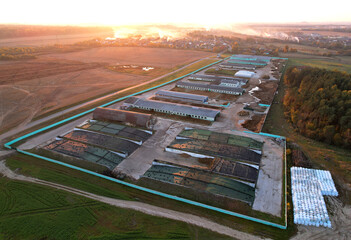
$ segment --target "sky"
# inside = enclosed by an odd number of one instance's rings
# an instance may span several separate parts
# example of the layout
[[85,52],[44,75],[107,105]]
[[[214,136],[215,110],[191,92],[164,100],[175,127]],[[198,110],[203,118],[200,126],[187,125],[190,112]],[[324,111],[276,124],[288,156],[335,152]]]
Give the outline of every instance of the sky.
[[347,22],[351,23],[351,0],[335,0],[329,1],[317,0],[296,0],[292,1],[274,0],[213,0],[211,1],[205,0],[128,0],[27,0],[4,0],[1,4],[0,24],[30,24],[53,25],[125,25],[148,24],[197,24],[211,26],[241,23],[272,23],[331,22],[329,23]]

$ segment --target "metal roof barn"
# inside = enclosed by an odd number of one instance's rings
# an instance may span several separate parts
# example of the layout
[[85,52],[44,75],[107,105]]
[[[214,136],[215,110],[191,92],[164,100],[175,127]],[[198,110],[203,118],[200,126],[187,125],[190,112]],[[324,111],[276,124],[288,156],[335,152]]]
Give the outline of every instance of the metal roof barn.
[[146,114],[127,111],[114,109],[106,108],[96,108],[93,113],[93,119],[104,121],[116,121],[126,123],[130,123],[136,126],[144,127],[150,129],[156,122],[156,118],[155,118],[150,114]]
[[224,79],[223,81],[222,79],[219,85],[222,86],[235,87],[239,87],[241,85],[238,81],[234,80],[228,80]]
[[234,63],[225,62],[218,65],[222,68],[227,69],[236,69],[238,70],[242,69],[251,70],[255,70],[256,68],[256,66],[248,64]]
[[177,100],[185,102],[194,102],[203,103],[208,102],[208,96],[203,96],[203,95],[184,93],[172,91],[160,90],[155,93],[156,97],[170,99]]
[[217,81],[226,80],[230,80],[235,81],[233,80],[240,81],[248,81],[245,79],[231,77],[215,76],[206,75],[198,74],[192,74],[189,78],[189,79],[194,80],[211,81]]
[[240,77],[250,78],[254,76],[256,74],[253,72],[248,71],[240,70],[242,71],[238,71],[235,75],[235,76]]
[[232,59],[242,60],[255,61],[260,61],[269,62],[271,59],[271,57],[263,56],[251,55],[235,54],[237,55],[233,55],[229,58]]
[[227,61],[229,62],[227,63],[231,63],[238,64],[236,63],[242,64],[246,64],[258,66],[266,66],[267,64],[267,62],[258,60],[247,60],[235,59],[231,59]]
[[182,116],[188,116],[194,118],[211,121],[214,121],[216,117],[220,114],[220,111],[216,110],[190,106],[178,104],[162,102],[160,101],[148,100],[140,98],[134,97],[130,97],[129,100],[124,103],[130,106],[141,109],[150,110],[155,110],[153,111]]
[[179,82],[176,87],[192,89],[196,90],[205,91],[222,93],[226,94],[237,95],[241,95],[244,93],[244,89],[240,88],[224,86],[217,85],[213,85],[197,83],[183,82]]

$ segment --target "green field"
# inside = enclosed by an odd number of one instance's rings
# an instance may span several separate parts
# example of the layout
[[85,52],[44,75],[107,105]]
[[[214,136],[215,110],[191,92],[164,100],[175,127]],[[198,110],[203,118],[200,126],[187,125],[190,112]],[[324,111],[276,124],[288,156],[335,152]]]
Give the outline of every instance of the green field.
[[[165,208],[171,209],[177,211],[189,213],[212,220],[220,224],[249,233],[274,239],[285,239],[291,236],[296,232],[296,228],[289,222],[288,230],[282,230],[238,218],[233,217],[213,211],[172,200],[150,194],[133,189],[84,173],[55,164],[20,154],[11,157],[6,160],[7,165],[12,169],[18,169],[19,173],[26,175],[76,188],[99,195],[125,200],[131,200],[143,202]],[[256,212],[256,218],[267,218],[267,214]]]
[[115,207],[66,192],[35,184],[24,182],[10,180],[6,178],[0,178],[0,194],[2,201],[0,201],[0,239],[60,239],[64,240],[73,239],[185,239],[230,239],[230,238],[198,227],[181,222],[148,215],[135,211]]
[[[331,171],[333,178],[337,185],[338,190],[341,196],[342,202],[350,204],[351,202],[351,193],[347,189],[351,184],[351,151],[333,146],[307,138],[297,133],[293,128],[291,124],[287,122],[284,116],[283,98],[285,91],[285,86],[283,81],[281,81],[278,88],[278,93],[274,99],[262,130],[264,132],[285,136],[292,142],[297,143],[310,160],[311,160],[316,168],[322,168]],[[304,59],[289,59],[288,66],[293,66],[297,64],[315,64],[314,67],[327,68],[332,68],[336,66],[336,63],[328,61],[311,59],[312,60]],[[345,65],[339,67],[338,70],[344,69],[351,73],[351,65]]]
[[291,66],[302,66],[300,65],[306,66],[322,68],[325,68],[329,70],[335,70],[344,71],[350,73],[351,73],[351,57],[335,57],[337,58],[323,59],[318,59],[298,58],[289,58],[289,62],[288,65]]

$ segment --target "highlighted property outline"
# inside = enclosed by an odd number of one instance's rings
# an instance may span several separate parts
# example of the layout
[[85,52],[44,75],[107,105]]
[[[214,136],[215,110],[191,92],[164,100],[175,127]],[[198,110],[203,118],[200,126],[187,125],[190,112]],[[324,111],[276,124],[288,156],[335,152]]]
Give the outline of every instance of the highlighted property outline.
[[[90,113],[94,111],[96,108],[91,109],[83,112],[50,125],[34,131],[24,135],[4,144],[4,148],[13,149],[20,153],[37,158],[53,163],[57,164],[76,170],[111,181],[126,186],[142,191],[163,197],[181,202],[208,209],[236,217],[274,227],[281,229],[287,229],[287,222],[286,218],[287,216],[285,213],[285,225],[282,225],[259,219],[238,213],[216,207],[208,205],[187,199],[153,190],[110,177],[85,169],[72,165],[53,159],[29,152],[12,147],[13,144],[27,138],[75,119]],[[229,58],[230,57],[223,59],[207,65],[196,70],[190,73],[150,88],[131,94],[114,100],[97,107],[106,107],[115,103],[123,100],[129,97],[138,95],[158,88],[179,80],[192,74],[193,74]],[[286,176],[286,169],[285,174]]]

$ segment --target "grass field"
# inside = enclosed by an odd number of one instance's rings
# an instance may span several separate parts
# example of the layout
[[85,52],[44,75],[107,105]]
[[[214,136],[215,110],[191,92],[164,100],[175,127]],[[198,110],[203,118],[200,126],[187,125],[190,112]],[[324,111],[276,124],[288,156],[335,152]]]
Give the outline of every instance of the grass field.
[[0,194],[2,201],[0,201],[0,239],[60,239],[64,240],[71,239],[183,239],[230,239],[230,238],[198,227],[181,222],[148,215],[136,211],[118,208],[86,198],[44,186],[23,182],[10,180],[6,178],[0,178]]
[[[19,169],[19,173],[22,174],[32,176],[41,179],[62,184],[86,191],[105,196],[125,200],[131,200],[143,202],[161,207],[183,212],[189,213],[210,219],[220,224],[224,225],[246,232],[261,236],[277,239],[285,239],[294,234],[296,230],[292,225],[290,220],[288,230],[282,230],[275,228],[233,217],[216,212],[197,207],[160,197],[142,192],[105,180],[55,164],[50,163],[45,161],[19,154],[6,160],[6,164],[12,169]],[[257,214],[256,217],[260,218],[265,216]]]
[[351,58],[349,59],[345,57],[343,58],[337,57],[339,58],[329,59],[324,59],[326,60],[320,59],[309,59],[303,58],[305,59],[299,58],[293,58],[289,59],[289,64],[290,66],[297,65],[301,65],[313,67],[324,68],[331,70],[345,71],[346,72],[351,73]]
[[[307,138],[299,134],[295,131],[290,123],[288,123],[284,117],[283,99],[285,91],[285,86],[282,80],[278,88],[278,95],[276,95],[262,130],[264,132],[276,134],[288,137],[293,142],[297,143],[308,157],[311,159],[315,167],[330,170],[336,183],[342,199],[344,203],[351,204],[351,196],[350,192],[351,186],[351,151],[333,146]],[[311,62],[307,59],[293,59],[288,62],[287,67],[305,63],[306,65]],[[315,67],[322,67],[320,68],[331,66],[334,62],[325,62],[323,61],[319,62],[311,60],[315,65]],[[339,70],[345,67],[340,66]],[[351,69],[346,68],[350,72]]]

